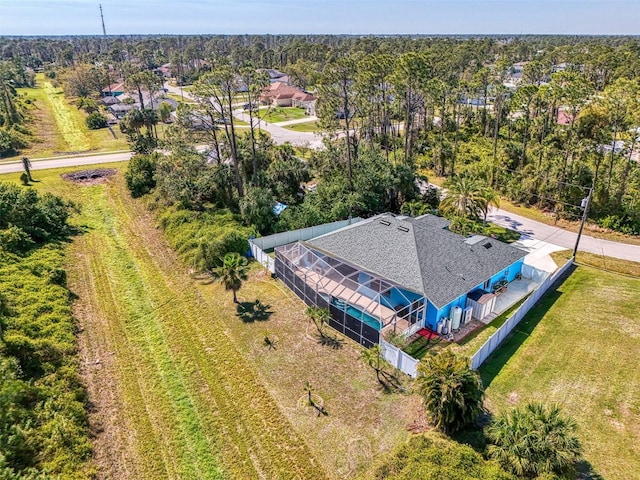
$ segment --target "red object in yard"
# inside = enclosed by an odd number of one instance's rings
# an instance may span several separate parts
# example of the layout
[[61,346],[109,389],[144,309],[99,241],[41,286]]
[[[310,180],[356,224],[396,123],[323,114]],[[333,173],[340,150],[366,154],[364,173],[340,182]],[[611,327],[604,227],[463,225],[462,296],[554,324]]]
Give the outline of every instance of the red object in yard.
[[438,338],[439,336],[437,333],[432,330],[425,328],[424,328],[420,330],[416,333],[428,339],[429,340],[434,338]]

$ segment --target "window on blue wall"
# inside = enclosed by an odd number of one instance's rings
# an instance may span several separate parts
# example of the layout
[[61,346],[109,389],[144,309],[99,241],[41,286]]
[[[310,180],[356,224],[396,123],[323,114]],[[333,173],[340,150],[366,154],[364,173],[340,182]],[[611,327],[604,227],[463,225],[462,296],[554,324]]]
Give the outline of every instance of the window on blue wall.
[[488,290],[490,288],[491,280],[492,279],[489,279],[484,283],[483,288],[484,290]]

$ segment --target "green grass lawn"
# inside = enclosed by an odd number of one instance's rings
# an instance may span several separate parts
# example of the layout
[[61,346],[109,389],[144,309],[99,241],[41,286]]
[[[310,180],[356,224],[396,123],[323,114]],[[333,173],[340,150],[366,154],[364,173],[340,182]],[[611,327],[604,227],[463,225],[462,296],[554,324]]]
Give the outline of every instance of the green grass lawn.
[[322,129],[317,121],[308,122],[286,126],[284,128],[295,131],[300,132],[318,132],[322,131]]
[[273,108],[260,110],[259,115],[261,119],[269,123],[276,123],[293,120],[301,119],[307,117],[305,109],[294,107],[279,107]]
[[487,404],[493,413],[533,400],[549,403],[556,402],[577,421],[585,459],[602,478],[624,480],[636,477],[640,467],[640,378],[637,370],[640,351],[640,279],[581,266],[556,290],[545,296],[539,305],[530,312],[507,340],[481,368],[482,379],[487,389]]

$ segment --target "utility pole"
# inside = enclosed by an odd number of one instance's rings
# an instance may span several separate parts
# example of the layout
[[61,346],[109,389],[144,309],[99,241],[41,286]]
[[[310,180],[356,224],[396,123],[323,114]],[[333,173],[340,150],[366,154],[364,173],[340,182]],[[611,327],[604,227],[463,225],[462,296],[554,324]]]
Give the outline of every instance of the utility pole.
[[102,6],[103,5],[99,4],[100,13],[102,26],[103,34],[105,37],[107,36],[103,13]]
[[582,199],[581,206],[583,210],[583,214],[578,234],[573,252],[573,256],[575,260],[577,253],[579,244],[586,219],[587,219],[588,211],[590,205],[593,192],[593,186],[589,188],[588,196]]

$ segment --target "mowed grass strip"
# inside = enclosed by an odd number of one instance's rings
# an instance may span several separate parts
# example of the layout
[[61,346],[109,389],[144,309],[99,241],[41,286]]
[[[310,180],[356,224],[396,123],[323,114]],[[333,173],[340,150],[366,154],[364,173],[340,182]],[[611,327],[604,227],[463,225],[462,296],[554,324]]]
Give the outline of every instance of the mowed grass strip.
[[619,275],[581,266],[554,292],[549,293],[525,318],[505,344],[480,368],[487,390],[488,403],[494,412],[508,409],[514,404],[537,400],[546,403],[558,402],[567,413],[577,420],[585,458],[599,474],[608,479],[634,479],[640,469],[640,378],[637,371],[640,353],[640,279]]
[[164,305],[155,311],[164,320],[163,325],[175,359],[190,375],[185,379],[191,382],[192,394],[199,400],[196,404],[205,406],[203,411],[213,413],[209,419],[217,435],[214,439],[226,471],[234,478],[324,478],[324,473],[310,453],[304,441],[289,424],[251,366],[227,336],[220,320],[221,312],[205,302],[189,277],[175,272],[182,270],[160,233],[156,230],[141,204],[130,199],[121,181],[109,186],[109,199],[118,219],[127,219],[122,223],[128,239],[145,239],[127,243],[136,260],[139,273],[145,280],[145,293],[158,305]]
[[135,427],[135,432],[144,478],[222,478],[210,449],[207,437],[203,433],[200,418],[182,378],[183,373],[174,363],[158,316],[154,314],[155,307],[146,294],[144,282],[139,275],[137,266],[128,251],[112,212],[105,204],[104,187],[93,187],[93,195],[84,201],[86,217],[100,220],[94,223],[95,229],[88,233],[85,254],[91,258],[90,276],[95,286],[102,313],[107,315],[115,340],[117,359],[124,380],[118,383],[124,387],[124,403]]
[[[85,269],[89,258],[89,277],[95,285],[95,299],[101,316],[108,320],[106,329],[101,321],[85,323],[86,335],[107,335],[116,348],[101,353],[102,358],[115,357],[118,393],[125,408],[112,421],[132,425],[131,433],[140,465],[131,471],[141,472],[138,478],[153,479],[157,478],[322,479],[327,477],[304,441],[287,420],[244,355],[239,352],[227,336],[220,316],[225,314],[206,302],[175,257],[143,206],[129,197],[122,178],[114,178],[111,184],[94,187],[83,187],[62,181],[59,177],[62,170],[42,171],[36,188],[66,194],[84,207],[79,223],[87,231],[73,247],[80,262],[72,262],[71,269]],[[116,453],[111,460],[116,465],[122,456]],[[82,278],[78,271],[69,274]]]
[[69,151],[85,151],[91,149],[91,144],[86,134],[85,136],[86,126],[82,124],[82,113],[72,110],[70,106],[66,103],[64,95],[59,89],[54,88],[50,81],[43,81],[42,86],[45,93],[47,101],[55,119],[59,133],[61,134]]
[[18,88],[17,90],[20,95],[32,101],[28,108],[30,116],[27,126],[33,135],[33,139],[30,145],[20,154],[29,157],[43,157],[52,156],[54,151],[60,151],[66,149],[66,143],[59,132],[56,121],[46,97],[46,94],[41,85],[42,81],[40,79],[34,88]]

